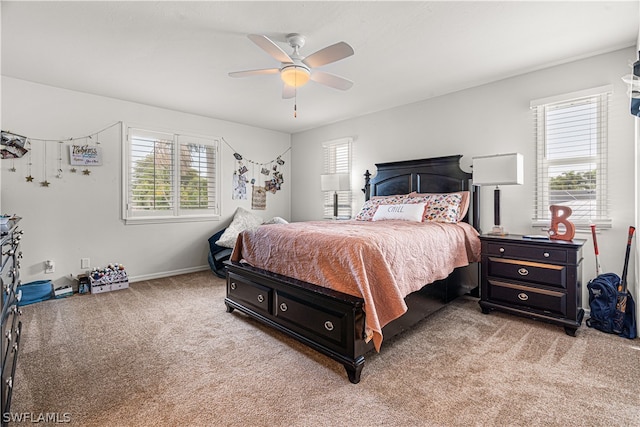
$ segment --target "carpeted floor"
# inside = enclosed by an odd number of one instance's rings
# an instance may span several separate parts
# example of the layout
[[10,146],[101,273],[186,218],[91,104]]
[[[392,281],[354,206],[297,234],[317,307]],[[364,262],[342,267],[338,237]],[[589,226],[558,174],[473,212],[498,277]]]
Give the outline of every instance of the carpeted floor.
[[581,326],[575,338],[565,335],[563,328],[499,313],[481,314],[476,298],[461,297],[405,334],[384,343],[381,353],[368,355],[359,385],[350,384],[341,365],[276,332],[267,329],[237,312],[225,313],[224,282],[207,272],[135,283],[127,290],[48,301],[24,307],[22,340],[12,404],[12,415],[61,421],[81,426],[446,426],[454,425],[503,426],[583,426],[640,425],[640,340],[626,340]]

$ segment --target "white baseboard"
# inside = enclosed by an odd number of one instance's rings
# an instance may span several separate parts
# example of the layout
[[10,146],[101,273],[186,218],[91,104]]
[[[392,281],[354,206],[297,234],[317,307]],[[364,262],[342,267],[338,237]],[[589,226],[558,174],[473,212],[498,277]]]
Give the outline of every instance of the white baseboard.
[[211,269],[209,265],[204,266],[192,267],[188,268],[170,271],[160,272],[145,275],[133,276],[129,276],[129,283],[162,278],[191,273],[203,271]]

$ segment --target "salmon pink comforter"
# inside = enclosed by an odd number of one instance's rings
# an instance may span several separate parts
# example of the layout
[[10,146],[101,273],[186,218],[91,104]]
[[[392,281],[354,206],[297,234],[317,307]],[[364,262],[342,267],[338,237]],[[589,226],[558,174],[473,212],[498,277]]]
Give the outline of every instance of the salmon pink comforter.
[[319,221],[263,225],[257,228],[240,233],[231,257],[232,261],[245,262],[252,266],[363,298],[366,317],[367,341],[373,339],[375,348],[379,351],[383,339],[382,328],[388,323],[404,314],[407,310],[404,297],[430,283],[447,277],[454,269],[480,260],[480,243],[477,231],[467,223],[412,222],[399,220],[373,221],[340,220],[336,221]]

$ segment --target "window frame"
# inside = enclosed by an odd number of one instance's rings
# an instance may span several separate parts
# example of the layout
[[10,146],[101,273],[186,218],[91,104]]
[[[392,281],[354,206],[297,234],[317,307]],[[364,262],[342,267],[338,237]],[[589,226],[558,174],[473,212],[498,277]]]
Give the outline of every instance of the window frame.
[[[347,173],[349,177],[350,190],[338,191],[338,219],[349,219],[353,217],[353,204],[352,177],[353,147],[353,138],[346,137],[322,143],[323,157],[323,174],[343,173]],[[333,219],[333,191],[323,191],[323,219]],[[337,159],[337,150],[345,146],[348,150],[347,159]]]
[[[135,224],[151,224],[219,220],[221,208],[220,198],[221,176],[221,138],[191,133],[182,133],[169,130],[130,124],[129,126],[123,126],[122,175],[123,179],[122,186],[122,219],[126,225]],[[171,173],[173,178],[172,193],[173,207],[167,210],[151,210],[146,213],[130,210],[132,159],[132,136],[137,135],[165,136],[172,141],[172,163]],[[215,183],[211,186],[215,194],[212,208],[194,209],[180,207],[180,164],[181,146],[190,143],[195,143],[212,147],[214,157],[213,162]]]
[[[533,115],[536,151],[535,183],[532,227],[549,227],[551,221],[549,207],[551,203],[551,194],[548,188],[550,175],[549,168],[565,165],[595,165],[595,171],[595,206],[588,210],[592,215],[587,219],[573,217],[568,219],[575,225],[577,230],[589,230],[590,224],[595,224],[600,228],[611,228],[607,199],[608,195],[608,151],[610,102],[613,89],[612,85],[608,85],[585,90],[532,101],[530,105]],[[596,122],[589,128],[597,138],[595,144],[596,152],[578,156],[565,156],[550,160],[547,156],[549,142],[547,135],[547,112],[576,107],[581,105],[596,105]],[[582,148],[587,148],[586,142]]]

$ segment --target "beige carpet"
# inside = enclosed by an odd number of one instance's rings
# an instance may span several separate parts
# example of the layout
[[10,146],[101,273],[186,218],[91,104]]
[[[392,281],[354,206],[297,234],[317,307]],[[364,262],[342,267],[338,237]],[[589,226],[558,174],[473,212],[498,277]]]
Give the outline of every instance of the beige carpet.
[[27,413],[33,420],[51,413],[78,426],[396,426],[502,425],[537,426],[640,426],[640,340],[627,340],[582,327],[573,339],[559,327],[498,313],[482,315],[475,298],[462,297],[406,333],[383,344],[383,352],[368,356],[359,385],[350,384],[341,365],[237,313],[225,313],[223,281],[206,272],[135,283],[127,290],[48,301],[24,307],[22,343],[11,413]]

